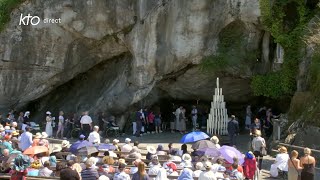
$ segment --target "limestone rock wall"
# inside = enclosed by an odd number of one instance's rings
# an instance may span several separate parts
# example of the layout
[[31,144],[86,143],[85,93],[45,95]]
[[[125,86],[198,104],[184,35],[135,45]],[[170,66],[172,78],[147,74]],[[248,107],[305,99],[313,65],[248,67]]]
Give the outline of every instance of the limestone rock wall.
[[[222,87],[225,91],[226,101],[247,101],[246,97],[250,98],[250,77],[257,72],[256,65],[251,63],[245,64],[244,69],[239,69],[237,62],[227,69],[217,72],[203,73],[199,65],[203,57],[216,54],[220,42],[219,35],[229,24],[235,21],[240,21],[244,26],[246,44],[243,48],[248,51],[260,51],[263,37],[263,31],[260,26],[259,18],[260,14],[258,1],[244,0],[136,0],[129,1],[123,0],[106,1],[102,0],[67,0],[63,1],[49,0],[29,0],[12,12],[11,19],[4,31],[0,33],[0,97],[0,109],[11,107],[18,108],[23,107],[29,103],[33,103],[34,111],[43,112],[47,110],[56,111],[63,108],[67,111],[98,110],[107,111],[120,114],[152,92],[158,90],[172,97],[181,99],[200,98],[210,100],[214,89],[214,80],[218,75],[222,81]],[[61,24],[47,24],[41,23],[36,26],[19,26],[20,13],[37,15],[42,18],[61,18]],[[268,56],[265,52],[263,58]]]

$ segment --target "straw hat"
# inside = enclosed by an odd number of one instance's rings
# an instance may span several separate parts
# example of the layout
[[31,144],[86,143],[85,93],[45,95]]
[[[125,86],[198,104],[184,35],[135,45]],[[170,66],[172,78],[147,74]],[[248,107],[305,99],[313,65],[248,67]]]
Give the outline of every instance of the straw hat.
[[283,146],[282,146],[277,150],[281,153],[287,153],[287,148]]
[[63,140],[61,144],[62,147],[68,147],[70,143],[70,142],[66,140]]
[[185,154],[182,156],[182,160],[185,161],[192,161],[192,159],[190,155],[189,154]]
[[52,152],[54,153],[55,152],[60,152],[61,151],[61,147],[57,145],[56,144],[53,148]]
[[125,161],[125,159],[120,159],[118,160],[119,164],[123,164],[127,165]]
[[156,148],[152,146],[147,146],[147,151],[151,154],[156,154]]
[[49,135],[45,132],[40,133],[42,134],[42,138],[47,138],[48,136]]
[[118,139],[114,139],[113,142],[114,143],[119,143],[119,140]]
[[12,134],[14,136],[18,136],[19,134],[19,132],[17,131],[13,131]]
[[35,138],[41,138],[42,136],[40,132],[38,132],[35,134]]

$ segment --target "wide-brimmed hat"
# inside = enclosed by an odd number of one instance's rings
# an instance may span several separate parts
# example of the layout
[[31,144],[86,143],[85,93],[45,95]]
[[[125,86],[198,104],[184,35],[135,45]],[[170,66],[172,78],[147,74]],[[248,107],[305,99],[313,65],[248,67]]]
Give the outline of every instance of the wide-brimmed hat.
[[48,136],[49,135],[45,132],[40,133],[42,134],[42,137],[40,138],[47,138]]
[[70,144],[70,142],[66,140],[63,140],[61,144],[62,147],[68,147]]
[[119,140],[117,139],[113,139],[113,143],[119,143]]
[[119,164],[122,164],[127,165],[125,161],[125,159],[120,159],[118,160]]
[[14,136],[18,136],[19,134],[19,132],[17,131],[13,131],[12,134]]
[[55,152],[60,152],[61,151],[61,147],[57,145],[56,144],[53,148],[52,152],[54,153]]
[[147,151],[151,154],[156,154],[156,148],[152,146],[147,146]]
[[125,141],[126,143],[130,143],[131,141],[131,139],[130,138],[126,138]]
[[47,115],[51,115],[51,112],[49,111],[46,112]]
[[35,138],[41,138],[42,136],[40,132],[38,132],[35,134]]
[[190,155],[189,154],[185,154],[182,156],[182,160],[185,161],[192,161],[192,159]]

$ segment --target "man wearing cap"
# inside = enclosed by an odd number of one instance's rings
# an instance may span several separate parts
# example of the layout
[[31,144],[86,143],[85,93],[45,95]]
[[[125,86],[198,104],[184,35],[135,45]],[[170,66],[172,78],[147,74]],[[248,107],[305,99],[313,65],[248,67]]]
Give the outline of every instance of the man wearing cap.
[[94,144],[100,144],[100,136],[98,132],[99,132],[99,128],[98,126],[94,126],[93,131],[89,134],[88,141]]
[[115,173],[113,180],[130,180],[130,176],[125,172],[126,165],[122,163],[120,163],[118,167],[119,172],[117,173]]
[[211,172],[212,163],[208,161],[206,162],[205,162],[204,166],[206,170],[200,174],[199,179],[200,180],[215,180],[217,179],[214,173],[213,172],[212,170]]
[[20,148],[23,152],[24,151],[31,146],[33,142],[32,139],[32,134],[30,132],[30,128],[28,125],[25,129],[27,130],[25,132],[21,134],[20,139]]
[[92,120],[90,116],[87,114],[89,113],[87,110],[85,113],[84,111],[84,115],[83,115],[80,120],[81,128],[85,136],[88,137],[90,132],[92,129]]
[[240,131],[239,128],[239,124],[234,115],[233,116],[232,114],[231,119],[228,123],[228,124],[227,128],[230,141],[230,146],[236,146],[236,138]]
[[125,145],[122,146],[121,149],[122,152],[130,152],[132,150],[132,146],[130,145],[131,139],[130,138],[126,138],[125,141]]

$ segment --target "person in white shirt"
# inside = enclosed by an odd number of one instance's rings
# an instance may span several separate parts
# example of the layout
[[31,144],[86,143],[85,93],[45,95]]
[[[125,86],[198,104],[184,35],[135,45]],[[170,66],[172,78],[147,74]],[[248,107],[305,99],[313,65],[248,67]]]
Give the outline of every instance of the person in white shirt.
[[270,175],[273,177],[277,177],[278,175],[278,169],[282,171],[288,172],[288,164],[289,156],[287,152],[287,148],[283,146],[278,149],[278,150],[280,153],[276,155],[276,157],[275,161],[271,166],[270,171]]
[[121,149],[122,152],[130,152],[132,150],[132,146],[130,145],[131,139],[130,138],[126,138],[125,141],[125,145],[122,146]]
[[90,116],[88,115],[89,113],[87,110],[85,113],[84,111],[84,115],[83,115],[80,120],[81,128],[83,132],[83,133],[87,138],[89,134],[92,129],[92,122],[93,122]]
[[61,111],[59,113],[58,125],[58,129],[56,134],[56,138],[58,138],[59,134],[60,132],[61,134],[61,138],[63,138],[64,128],[64,115],[63,117],[64,113],[65,112]]
[[196,107],[197,106],[193,106],[193,108],[191,112],[192,118],[193,129],[196,130],[197,126],[197,117],[198,111]]
[[120,163],[118,167],[119,172],[115,173],[115,174],[113,178],[115,180],[129,180],[131,179],[129,175],[125,172],[126,165],[122,163]]
[[20,148],[23,152],[24,151],[28,148],[31,147],[31,146],[33,142],[32,137],[32,133],[28,132],[30,131],[30,127],[27,126],[25,129],[27,130],[25,132],[21,134],[20,139]]
[[202,162],[197,162],[195,166],[195,170],[196,169],[193,173],[193,177],[199,177],[200,175],[203,171],[202,170],[204,167]]
[[88,141],[94,144],[100,144],[100,136],[98,132],[99,132],[99,128],[98,126],[94,126],[93,131],[89,134]]
[[214,173],[211,169],[212,167],[212,163],[210,162],[206,162],[204,165],[204,166],[206,169],[205,171],[200,174],[199,179],[200,180],[215,180],[217,179]]
[[161,168],[162,168],[160,164],[159,163],[158,157],[157,156],[153,156],[152,161],[151,159],[152,166],[150,166],[148,173],[148,175],[157,175]]

